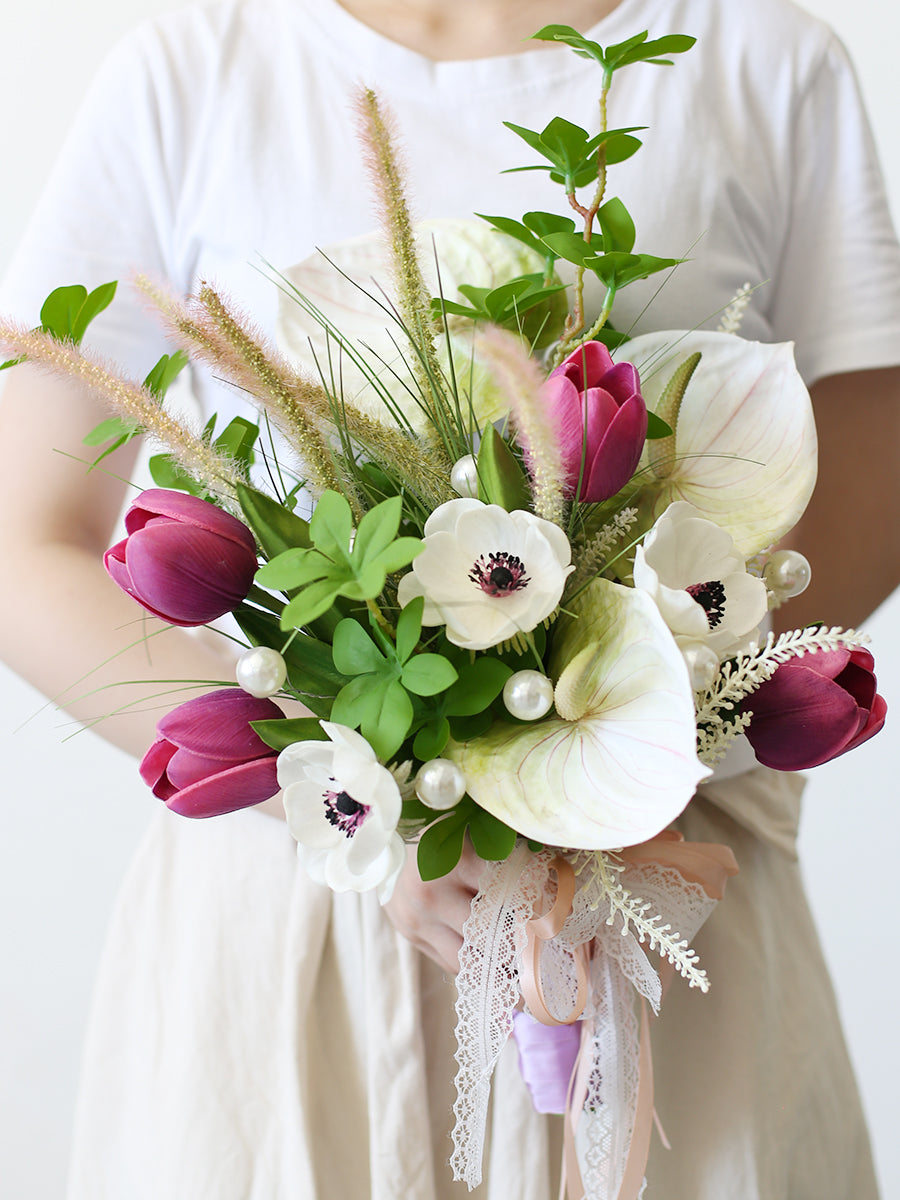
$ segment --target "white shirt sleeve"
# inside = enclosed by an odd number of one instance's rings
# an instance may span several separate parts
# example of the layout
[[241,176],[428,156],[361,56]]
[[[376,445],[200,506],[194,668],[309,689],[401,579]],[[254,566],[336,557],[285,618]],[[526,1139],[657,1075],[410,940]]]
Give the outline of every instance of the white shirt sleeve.
[[900,257],[876,152],[853,69],[840,42],[833,38],[805,93],[797,98],[793,131],[793,166],[789,216],[770,313],[775,338],[795,341],[798,366],[806,381],[837,373],[900,363]]

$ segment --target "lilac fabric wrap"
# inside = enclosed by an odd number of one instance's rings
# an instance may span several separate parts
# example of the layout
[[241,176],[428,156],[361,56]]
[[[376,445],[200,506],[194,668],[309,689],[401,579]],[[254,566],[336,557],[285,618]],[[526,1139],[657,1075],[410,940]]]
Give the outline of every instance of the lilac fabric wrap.
[[521,1073],[531,1095],[537,1113],[561,1113],[565,1111],[569,1083],[578,1055],[581,1037],[580,1021],[570,1025],[550,1026],[542,1024],[524,1012],[516,1012],[513,1018],[513,1033],[517,1046]]

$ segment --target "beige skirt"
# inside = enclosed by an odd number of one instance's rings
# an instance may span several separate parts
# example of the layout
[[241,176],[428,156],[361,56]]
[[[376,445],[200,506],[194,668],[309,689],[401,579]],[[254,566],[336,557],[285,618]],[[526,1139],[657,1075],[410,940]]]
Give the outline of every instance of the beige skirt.
[[[557,1121],[534,1114],[509,1046],[497,1070],[483,1185],[473,1193],[451,1181],[449,1165],[453,1088],[453,984],[394,931],[372,896],[332,895],[309,882],[298,865],[284,824],[252,811],[195,823],[162,811],[155,820],[127,877],[111,924],[87,1039],[68,1200],[457,1200],[556,1200],[559,1173]],[[703,788],[678,823],[689,840],[726,842],[742,868],[694,944],[713,983],[706,997],[675,980],[652,1032],[657,1112],[672,1149],[653,1139],[646,1200],[874,1200],[877,1194],[864,1124],[829,982],[804,897],[794,849],[802,781],[761,769]]]

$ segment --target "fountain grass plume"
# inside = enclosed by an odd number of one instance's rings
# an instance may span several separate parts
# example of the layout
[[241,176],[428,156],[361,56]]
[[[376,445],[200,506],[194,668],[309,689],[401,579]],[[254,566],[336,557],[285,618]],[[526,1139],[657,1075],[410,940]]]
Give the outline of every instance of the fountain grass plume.
[[187,472],[214,494],[221,495],[236,504],[236,485],[246,480],[240,464],[213,447],[186,423],[165,410],[157,397],[147,388],[124,378],[115,368],[69,341],[63,341],[44,331],[25,328],[0,319],[0,343],[13,357],[26,359],[35,366],[86,386],[115,414],[135,424],[162,444]]
[[[308,464],[311,441],[318,447],[320,460],[326,462],[334,473],[343,456],[332,452],[329,436],[338,428],[401,480],[429,511],[453,496],[444,459],[396,427],[388,425],[333,397],[322,385],[304,377],[255,330],[251,330],[228,309],[213,289],[205,285],[192,305],[184,305],[141,276],[136,285],[151,299],[184,349],[227,375],[229,379],[258,400]],[[344,480],[323,484],[347,493],[352,485]],[[350,494],[347,498],[356,509],[359,499]]]
[[201,284],[199,295],[184,305],[143,277],[138,277],[137,286],[152,301],[182,345],[194,357],[207,362],[236,386],[249,394],[268,414],[301,458],[308,485],[317,493],[330,489],[345,493],[357,519],[363,514],[352,485],[339,471],[331,450],[314,417],[315,413],[328,405],[328,398],[321,387],[300,377],[280,354],[269,346],[261,333],[228,305],[213,287],[206,283]]
[[493,325],[477,335],[475,344],[477,356],[486,365],[499,389],[508,401],[519,444],[523,449],[531,483],[534,511],[539,516],[564,527],[566,510],[563,456],[558,433],[546,410],[542,397],[543,373],[516,336]]
[[438,437],[446,443],[454,428],[453,410],[446,393],[444,374],[438,358],[435,338],[438,328],[431,311],[431,298],[420,266],[410,211],[406,196],[404,175],[390,118],[382,111],[376,92],[363,88],[358,91],[356,98],[360,140],[363,148],[363,158],[372,182],[379,216],[392,259],[398,316],[412,346],[414,374],[425,410]]

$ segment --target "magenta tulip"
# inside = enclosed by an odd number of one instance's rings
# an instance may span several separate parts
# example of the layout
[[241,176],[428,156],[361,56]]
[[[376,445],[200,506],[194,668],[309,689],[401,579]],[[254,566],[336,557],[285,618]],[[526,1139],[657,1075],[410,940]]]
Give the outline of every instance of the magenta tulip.
[[877,692],[873,657],[866,649],[820,651],[793,658],[779,666],[773,675],[743,702],[742,709],[752,713],[751,723],[746,733],[758,760],[765,765],[780,770],[803,770],[823,763],[852,749],[877,733],[885,723],[886,703]]
[[104,565],[114,581],[152,614],[178,626],[200,626],[233,610],[249,592],[258,563],[253,535],[243,523],[213,504],[182,492],[153,488],[142,493],[125,515],[126,538],[105,552]]
[[276,766],[277,752],[266,745],[250,726],[250,721],[279,719],[284,715],[279,707],[269,699],[254,698],[237,688],[228,688],[194,698],[177,707],[159,722],[157,739],[144,756],[139,769],[143,779],[169,808],[183,816],[204,817],[219,815],[262,802],[278,792]]
[[600,342],[588,342],[571,354],[549,377],[544,385],[543,394],[561,441],[567,484],[580,501],[598,502],[613,496],[628,482],[637,467],[646,437],[648,421],[646,405],[640,391],[640,381],[635,366],[626,362],[614,364],[606,347]]

